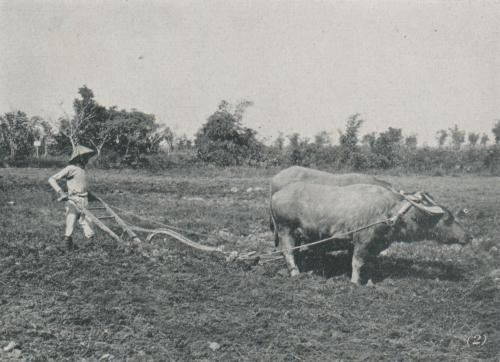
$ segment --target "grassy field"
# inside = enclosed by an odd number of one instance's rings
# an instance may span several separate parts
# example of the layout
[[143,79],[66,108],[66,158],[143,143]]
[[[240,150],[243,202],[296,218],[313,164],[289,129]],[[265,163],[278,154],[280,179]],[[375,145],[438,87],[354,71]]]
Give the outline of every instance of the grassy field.
[[[498,360],[500,348],[500,208],[499,177],[465,177],[381,176],[406,191],[425,190],[453,211],[465,207],[471,210],[464,224],[478,239],[464,247],[440,245],[432,241],[409,244],[395,243],[378,260],[378,266],[372,270],[374,285],[358,287],[351,285],[349,263],[341,256],[295,279],[289,279],[283,260],[254,266],[243,263],[225,261],[222,257],[194,251],[174,241],[159,239],[144,248],[151,257],[145,257],[133,249],[120,245],[100,233],[95,243],[87,244],[79,228],[74,238],[80,249],[71,253],[59,251],[64,224],[64,205],[57,203],[46,179],[56,170],[42,169],[0,169],[0,348],[0,360],[46,361],[51,360],[82,361],[108,360],[147,361],[153,360],[190,361],[235,360],[243,361],[412,360]],[[273,251],[273,241],[268,222],[268,179],[276,170],[193,168],[150,175],[133,171],[90,171],[93,190],[112,205],[152,220],[201,234],[187,236],[204,244],[223,246],[228,250]],[[487,335],[487,342],[479,347],[466,342],[469,336]],[[155,225],[129,216],[127,220],[142,226]],[[16,348],[10,351],[2,350],[11,340],[16,342]],[[219,348],[208,348],[213,341]]]

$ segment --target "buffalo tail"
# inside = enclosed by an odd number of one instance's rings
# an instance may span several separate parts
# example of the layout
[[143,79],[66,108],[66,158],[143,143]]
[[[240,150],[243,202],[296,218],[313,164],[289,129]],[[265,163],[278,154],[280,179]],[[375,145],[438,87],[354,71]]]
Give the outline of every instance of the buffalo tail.
[[278,247],[279,243],[279,241],[278,230],[274,213],[272,205],[272,184],[270,187],[270,194],[269,192],[270,198],[270,209],[269,207],[270,213],[270,228],[272,232],[273,230],[274,235],[274,239],[275,247]]

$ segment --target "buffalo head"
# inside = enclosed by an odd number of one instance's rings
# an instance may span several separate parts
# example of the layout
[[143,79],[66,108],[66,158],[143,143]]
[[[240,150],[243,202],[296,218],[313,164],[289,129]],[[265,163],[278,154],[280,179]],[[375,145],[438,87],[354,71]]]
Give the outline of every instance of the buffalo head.
[[[403,224],[403,230],[407,237],[413,240],[431,239],[441,243],[449,244],[456,243],[464,245],[471,241],[472,237],[465,229],[458,219],[449,210],[442,206],[437,204],[429,194],[423,192],[418,199],[414,198],[407,199],[413,206],[404,219]],[[469,212],[462,209],[457,215],[465,215]]]

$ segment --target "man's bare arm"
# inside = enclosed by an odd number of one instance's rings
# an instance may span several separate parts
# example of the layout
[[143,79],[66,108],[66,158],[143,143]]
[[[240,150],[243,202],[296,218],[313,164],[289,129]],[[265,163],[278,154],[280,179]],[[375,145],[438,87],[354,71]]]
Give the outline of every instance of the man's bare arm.
[[55,190],[58,195],[58,201],[63,201],[67,200],[68,196],[62,189],[59,185],[56,180],[52,175],[48,180],[49,185]]

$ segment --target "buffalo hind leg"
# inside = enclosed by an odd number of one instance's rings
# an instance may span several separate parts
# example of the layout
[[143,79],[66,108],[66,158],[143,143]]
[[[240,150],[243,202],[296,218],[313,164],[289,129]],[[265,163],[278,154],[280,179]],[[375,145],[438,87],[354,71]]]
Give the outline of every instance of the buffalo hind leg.
[[280,240],[280,244],[281,250],[283,254],[288,268],[290,272],[291,278],[300,274],[300,273],[294,259],[294,252],[292,249],[295,245],[295,241],[290,230],[285,230],[281,235]]

